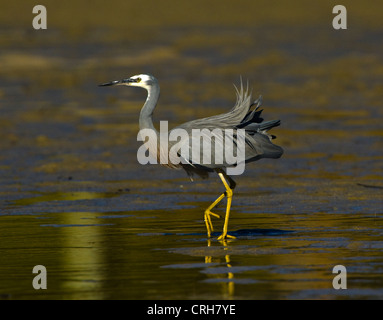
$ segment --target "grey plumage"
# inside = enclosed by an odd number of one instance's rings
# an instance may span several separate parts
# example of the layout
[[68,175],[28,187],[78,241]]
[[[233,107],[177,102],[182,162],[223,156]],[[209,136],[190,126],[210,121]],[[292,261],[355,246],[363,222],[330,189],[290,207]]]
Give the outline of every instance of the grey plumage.
[[[245,138],[245,163],[253,162],[262,158],[279,158],[283,153],[283,149],[270,141],[275,137],[268,134],[268,130],[280,125],[280,120],[274,120],[263,122],[261,115],[262,96],[253,102],[252,101],[248,86],[245,90],[241,79],[240,88],[235,87],[237,100],[234,106],[229,112],[213,116],[190,121],[176,127],[170,131],[177,129],[183,129],[188,133],[190,138],[177,145],[181,147],[184,143],[188,145],[190,150],[188,159],[183,159],[185,163],[174,164],[170,162],[164,165],[174,169],[184,169],[192,180],[194,173],[202,178],[208,178],[208,173],[220,169],[224,169],[233,165],[224,160],[223,163],[216,163],[215,158],[215,154],[211,153],[211,163],[193,163],[192,154],[203,154],[205,145],[201,144],[199,150],[193,150],[191,139],[193,129],[205,129],[210,130],[219,129],[223,130],[228,129],[232,129],[234,133],[232,137],[218,134],[212,139],[211,150],[220,149],[224,149],[224,140],[227,138],[233,139],[233,144],[236,145],[236,129],[244,129],[246,133]],[[153,112],[156,106],[160,93],[160,88],[157,79],[151,75],[147,75],[143,74],[119,81],[113,81],[100,86],[120,85],[138,86],[144,88],[148,91],[148,96],[141,110],[139,119],[140,129],[152,129],[159,137],[159,132],[155,129],[152,119]],[[150,146],[151,141],[146,142],[149,150],[157,150],[156,156],[159,161],[161,153],[167,156],[171,147],[176,143],[169,141],[167,151],[160,144],[160,139],[157,139],[157,146]]]
[[[279,158],[283,153],[283,149],[270,141],[275,137],[268,134],[268,130],[280,125],[280,120],[273,120],[265,122],[260,116],[263,110],[259,110],[262,103],[262,99],[261,95],[255,102],[251,103],[251,94],[249,94],[248,89],[245,91],[241,80],[240,89],[236,88],[237,100],[235,105],[229,112],[205,118],[189,121],[175,128],[180,128],[184,129],[191,134],[192,130],[198,128],[205,128],[211,130],[218,128],[223,130],[226,129],[233,129],[234,133],[238,129],[245,129],[246,133],[245,140],[245,162],[248,163],[264,158]],[[212,164],[202,164],[204,165],[190,163],[189,165],[181,165],[187,172],[191,179],[194,173],[203,178],[208,178],[208,173],[218,168],[224,168],[232,166],[226,163],[217,166],[212,160]],[[213,146],[220,148],[225,148],[222,144],[223,139],[217,139],[221,145],[216,146],[217,140],[213,141],[211,150],[214,150]],[[235,135],[233,135],[234,141],[235,144]]]
[[[224,160],[217,164],[212,151],[210,163],[205,163],[201,161],[197,163],[193,162],[193,154],[202,154],[206,151],[202,142],[198,150],[193,150],[192,137],[192,131],[195,129],[204,129],[212,131],[215,129],[222,129],[222,134],[216,134],[211,142],[211,150],[220,149],[224,149],[224,145],[225,139],[232,139],[231,143],[236,144],[236,131],[239,129],[245,129],[245,163],[253,162],[262,158],[278,158],[282,156],[283,152],[282,148],[272,143],[271,140],[276,137],[269,134],[268,130],[280,125],[280,120],[274,120],[263,122],[261,115],[262,96],[252,102],[248,86],[245,90],[241,79],[240,88],[235,87],[237,98],[235,105],[229,112],[187,122],[171,130],[182,129],[188,133],[189,138],[177,144],[181,148],[185,143],[189,148],[189,158],[178,164],[168,163],[164,165],[174,169],[184,169],[192,180],[194,173],[203,178],[207,178],[209,172],[219,169],[224,169],[234,165]],[[157,79],[151,75],[139,75],[126,79],[102,84],[102,86],[117,85],[123,85],[136,86],[144,88],[148,91],[148,96],[141,110],[139,119],[140,129],[151,129],[159,136],[158,132],[154,127],[152,118],[160,93],[160,88]],[[153,146],[147,145],[149,150],[157,150],[157,157],[159,161],[161,153],[167,155],[176,142],[169,141],[167,151],[162,148],[157,138],[157,146]],[[223,134],[225,129],[233,129],[233,136],[228,136]],[[202,136],[206,133],[202,132]]]

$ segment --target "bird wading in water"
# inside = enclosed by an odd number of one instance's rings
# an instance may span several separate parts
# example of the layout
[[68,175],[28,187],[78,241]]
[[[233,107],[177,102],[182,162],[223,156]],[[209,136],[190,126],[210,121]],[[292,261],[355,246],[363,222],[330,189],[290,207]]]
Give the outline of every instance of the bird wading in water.
[[[236,88],[237,100],[230,112],[187,122],[169,131],[169,135],[175,129],[183,129],[192,137],[192,131],[196,129],[209,130],[221,129],[222,137],[215,135],[214,147],[223,150],[225,148],[224,139],[231,139],[234,145],[238,145],[238,133],[240,129],[244,134],[243,154],[245,163],[256,161],[262,158],[278,158],[282,156],[284,150],[270,141],[275,137],[266,132],[272,128],[280,125],[280,120],[275,120],[263,122],[263,118],[260,117],[263,110],[258,108],[262,105],[262,96],[252,103],[251,93],[243,89],[242,80],[240,89]],[[227,198],[226,214],[222,233],[217,240],[223,240],[236,237],[228,235],[228,224],[233,193],[236,183],[226,172],[227,168],[233,167],[233,163],[225,161],[215,161],[214,155],[211,149],[206,150],[205,145],[199,146],[197,150],[190,148],[190,138],[177,143],[181,149],[183,143],[194,152],[206,153],[210,152],[214,159],[207,163],[196,163],[193,157],[181,157],[182,161],[178,163],[160,163],[174,169],[184,169],[192,180],[193,175],[197,175],[203,178],[208,178],[209,172],[217,172],[226,190],[205,210],[204,219],[209,239],[213,231],[211,217],[221,217],[211,211],[223,198]],[[152,116],[160,95],[160,88],[157,79],[149,74],[142,74],[102,84],[100,86],[122,85],[147,89],[148,95],[140,113],[139,122],[140,131],[150,129],[158,138],[155,146],[150,145],[150,140],[144,143],[149,151],[154,150],[158,152],[154,155],[159,160],[161,154],[169,154],[171,148],[176,142],[169,141],[164,147],[160,142],[160,134],[153,125]],[[224,131],[231,128],[232,135],[224,135]]]

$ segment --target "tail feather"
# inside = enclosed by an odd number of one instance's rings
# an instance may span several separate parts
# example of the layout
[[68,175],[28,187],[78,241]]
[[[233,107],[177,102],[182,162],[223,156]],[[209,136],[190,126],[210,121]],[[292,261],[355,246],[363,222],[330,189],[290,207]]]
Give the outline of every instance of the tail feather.
[[259,131],[267,131],[271,129],[280,125],[281,123],[281,121],[279,120],[272,120],[260,124],[259,127]]
[[[244,128],[248,133],[252,135],[256,133],[261,133],[268,135],[271,139],[276,137],[268,134],[267,131],[275,127],[280,125],[280,120],[274,120],[263,122],[264,119],[261,116],[263,109],[259,109],[262,104],[262,96],[258,96],[260,97],[252,103],[249,107],[247,113],[240,123],[235,127],[240,128]],[[252,110],[251,110],[254,105],[256,107]]]
[[[241,124],[245,125],[244,126],[248,123],[253,122],[259,123],[263,121],[263,118],[260,117],[261,114],[263,110],[264,109],[258,110],[262,104],[262,96],[258,96],[260,97],[256,100],[249,106],[248,111],[245,117],[242,119]],[[256,106],[253,111],[251,109],[255,104]]]

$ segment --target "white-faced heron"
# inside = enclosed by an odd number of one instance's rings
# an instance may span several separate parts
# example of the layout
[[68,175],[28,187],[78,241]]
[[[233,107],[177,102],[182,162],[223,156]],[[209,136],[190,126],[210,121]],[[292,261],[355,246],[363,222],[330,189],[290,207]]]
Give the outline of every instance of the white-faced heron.
[[[232,110],[226,113],[196,120],[185,123],[169,131],[169,135],[175,130],[184,130],[192,137],[194,129],[207,130],[222,132],[221,137],[215,134],[214,139],[214,150],[222,150],[226,147],[225,139],[230,139],[233,145],[238,145],[239,130],[244,133],[244,142],[243,146],[244,164],[264,158],[280,158],[284,150],[270,141],[275,137],[266,132],[270,129],[279,125],[281,120],[275,120],[264,122],[260,115],[263,110],[258,110],[262,102],[261,96],[253,103],[251,99],[251,94],[245,91],[241,81],[241,89],[236,88],[237,100]],[[218,160],[213,150],[198,145],[198,151],[202,153],[211,153],[209,159],[214,159],[206,163],[196,162],[193,156],[188,157],[183,153],[177,153],[181,159],[179,163],[170,162],[160,163],[174,169],[184,169],[192,180],[194,174],[206,179],[209,172],[216,172],[221,179],[226,189],[205,211],[204,217],[209,238],[213,230],[211,216],[221,217],[211,211],[223,198],[227,196],[226,214],[222,233],[217,240],[222,240],[235,237],[228,234],[228,224],[233,192],[236,184],[232,178],[228,175],[226,170],[234,166],[234,164],[223,159]],[[170,141],[164,145],[160,143],[160,134],[153,126],[152,115],[159,98],[160,88],[156,78],[148,74],[141,74],[125,79],[102,84],[99,86],[123,85],[145,88],[148,93],[146,101],[140,112],[139,122],[140,130],[152,130],[157,137],[155,146],[151,146],[149,141],[144,142],[149,151],[156,151],[154,156],[159,160],[162,153],[168,155],[175,144],[181,149],[185,144],[192,151],[190,145],[192,138],[184,139],[180,142]],[[225,134],[226,130],[231,130],[232,135]]]

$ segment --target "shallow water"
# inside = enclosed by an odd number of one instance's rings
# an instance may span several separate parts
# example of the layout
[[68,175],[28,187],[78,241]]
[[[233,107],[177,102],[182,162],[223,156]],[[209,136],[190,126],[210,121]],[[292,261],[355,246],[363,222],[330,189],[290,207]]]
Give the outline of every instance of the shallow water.
[[[368,299],[383,299],[383,241],[382,124],[382,30],[377,22],[381,4],[372,11],[355,2],[350,2],[350,15],[358,23],[343,33],[335,32],[328,24],[332,14],[323,6],[309,11],[300,0],[291,10],[283,6],[271,9],[267,3],[246,2],[246,11],[228,2],[226,11],[220,5],[220,18],[207,19],[215,6],[206,7],[207,13],[199,14],[198,1],[189,7],[174,6],[174,15],[165,13],[148,25],[134,13],[129,29],[123,20],[103,18],[120,15],[117,5],[101,14],[102,2],[95,1],[94,15],[86,15],[87,6],[78,4],[76,12],[60,7],[60,16],[51,4],[49,26],[45,33],[31,31],[30,18],[12,21],[1,15],[6,31],[1,32],[0,108],[0,297],[4,299]],[[150,72],[160,79],[162,93],[154,121],[168,119],[171,127],[189,120],[228,111],[236,100],[232,83],[239,84],[239,76],[249,80],[255,97],[263,95],[265,120],[281,119],[283,125],[272,130],[285,153],[280,160],[264,160],[248,165],[244,175],[237,177],[229,229],[238,239],[222,242],[216,240],[222,227],[222,219],[214,219],[215,237],[207,240],[203,211],[224,189],[218,177],[190,182],[184,172],[171,170],[154,165],[142,166],[137,161],[138,114],[145,97],[145,91],[123,88],[98,88],[97,84],[142,72]],[[47,268],[48,290],[35,290],[32,286],[34,265],[43,265]],[[335,290],[332,285],[335,265],[344,265],[347,271],[347,290]],[[133,4],[127,9],[123,3],[117,3],[128,12],[142,13],[147,4]],[[165,4],[146,14],[167,12]],[[252,12],[263,12],[262,18],[251,20]],[[224,201],[216,213],[224,214]],[[71,17],[73,24],[65,24],[65,17]]]

